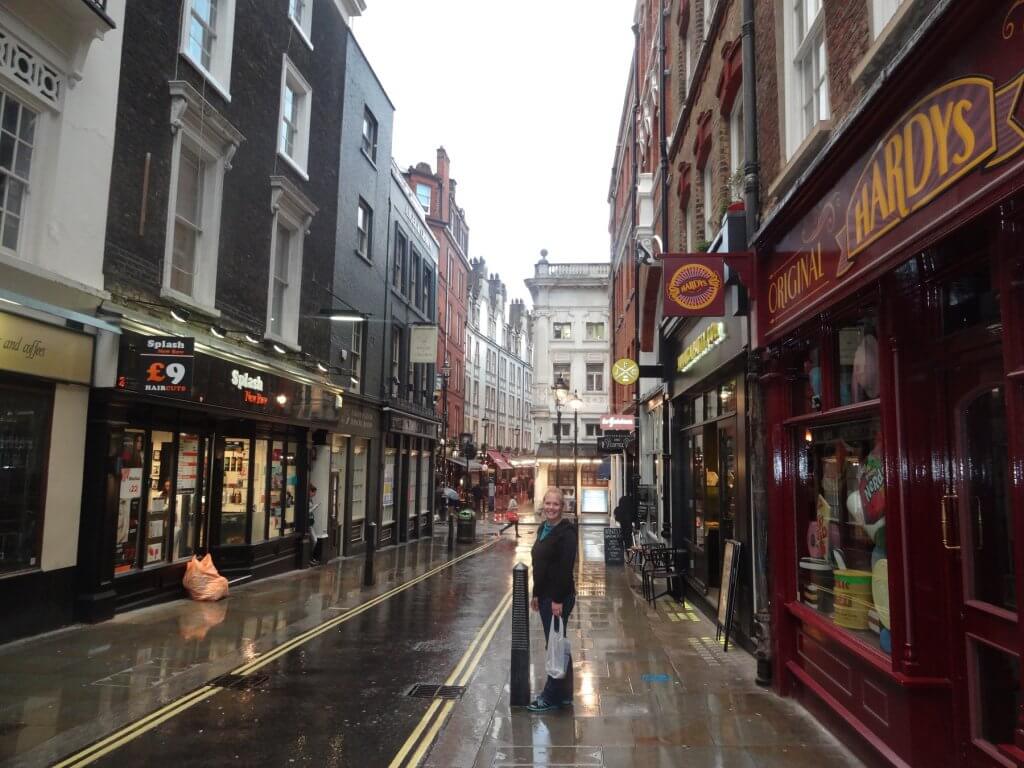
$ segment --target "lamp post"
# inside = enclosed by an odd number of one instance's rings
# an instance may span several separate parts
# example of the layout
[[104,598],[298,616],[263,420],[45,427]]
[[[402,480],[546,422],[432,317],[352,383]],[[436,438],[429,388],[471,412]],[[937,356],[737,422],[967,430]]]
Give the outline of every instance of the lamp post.
[[448,420],[449,418],[447,397],[448,393],[448,385],[451,372],[450,362],[446,356],[442,370],[442,401],[443,423],[442,452],[442,477],[443,487],[450,487],[448,480]]
[[561,431],[561,420],[562,418],[561,409],[568,394],[568,386],[564,380],[559,376],[552,387],[555,399],[556,417],[556,463],[555,486],[560,488],[560,453]]
[[580,502],[579,495],[579,481],[578,446],[578,415],[579,409],[583,407],[584,403],[580,398],[577,391],[574,390],[572,397],[568,403],[573,412],[574,421],[573,438],[574,492],[574,511],[577,521],[581,520],[579,506]]

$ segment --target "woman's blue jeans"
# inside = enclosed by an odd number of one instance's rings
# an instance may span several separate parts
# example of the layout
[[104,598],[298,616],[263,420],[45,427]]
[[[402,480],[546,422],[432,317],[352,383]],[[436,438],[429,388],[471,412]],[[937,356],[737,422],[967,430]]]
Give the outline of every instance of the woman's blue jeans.
[[[573,665],[570,657],[566,674],[562,679],[555,679],[548,677],[541,697],[549,704],[558,705],[572,701],[574,688],[573,679]],[[539,598],[539,611],[545,635],[545,640],[547,643],[552,623],[552,600],[548,598]],[[569,596],[562,605],[562,614],[561,621],[565,622],[567,631],[569,617],[575,602],[575,596]]]

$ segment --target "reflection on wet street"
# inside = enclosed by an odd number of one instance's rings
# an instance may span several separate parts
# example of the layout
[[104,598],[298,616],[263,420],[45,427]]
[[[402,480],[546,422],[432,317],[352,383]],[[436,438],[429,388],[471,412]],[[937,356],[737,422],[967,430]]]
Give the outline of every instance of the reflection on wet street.
[[[361,561],[356,559],[235,588],[228,601],[210,605],[184,601],[128,613],[102,625],[77,628],[0,649],[0,762],[5,766],[49,765],[117,730],[117,738],[87,752],[95,765],[355,765],[378,766],[422,764],[443,767],[554,765],[607,766],[852,766],[860,764],[794,703],[754,686],[754,661],[742,650],[721,651],[711,623],[692,608],[664,599],[654,609],[640,598],[629,568],[603,565],[602,529],[585,527],[581,534],[577,608],[569,625],[575,660],[575,706],[538,715],[509,707],[510,621],[507,608],[512,565],[529,561],[536,527],[523,525],[519,541],[511,531],[497,539],[490,524],[477,544],[457,549],[452,557],[491,545],[447,568],[431,572],[449,558],[442,538],[380,552],[375,586],[360,587]],[[448,703],[406,695],[415,684],[442,685],[453,680],[467,688]],[[533,691],[541,688],[544,676],[543,634],[535,614],[530,616]]]

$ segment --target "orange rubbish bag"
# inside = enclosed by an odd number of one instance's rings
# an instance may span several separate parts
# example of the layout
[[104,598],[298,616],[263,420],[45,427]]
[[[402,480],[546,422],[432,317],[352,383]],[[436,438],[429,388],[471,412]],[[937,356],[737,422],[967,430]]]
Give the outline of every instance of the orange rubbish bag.
[[193,600],[202,601],[216,601],[228,596],[228,582],[226,578],[220,575],[214,565],[210,553],[201,558],[195,556],[188,562],[183,580],[183,585]]

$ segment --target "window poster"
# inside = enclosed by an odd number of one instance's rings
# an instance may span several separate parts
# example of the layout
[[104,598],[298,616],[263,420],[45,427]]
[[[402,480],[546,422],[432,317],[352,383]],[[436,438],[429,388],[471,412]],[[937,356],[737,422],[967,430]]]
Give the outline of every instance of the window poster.
[[198,473],[199,437],[181,434],[180,438],[177,471],[177,494],[195,493]]
[[162,542],[148,544],[147,552],[147,562],[156,562],[162,560]]
[[384,469],[383,492],[383,506],[387,507],[393,505],[393,493],[395,460],[393,455],[389,455],[385,461]]
[[136,544],[140,519],[142,488],[142,466],[136,467],[122,467],[121,474],[118,510],[117,538],[115,549],[115,572],[122,572],[131,568],[136,561]]
[[150,520],[148,526],[147,538],[152,539],[163,538],[164,522],[161,520]]

